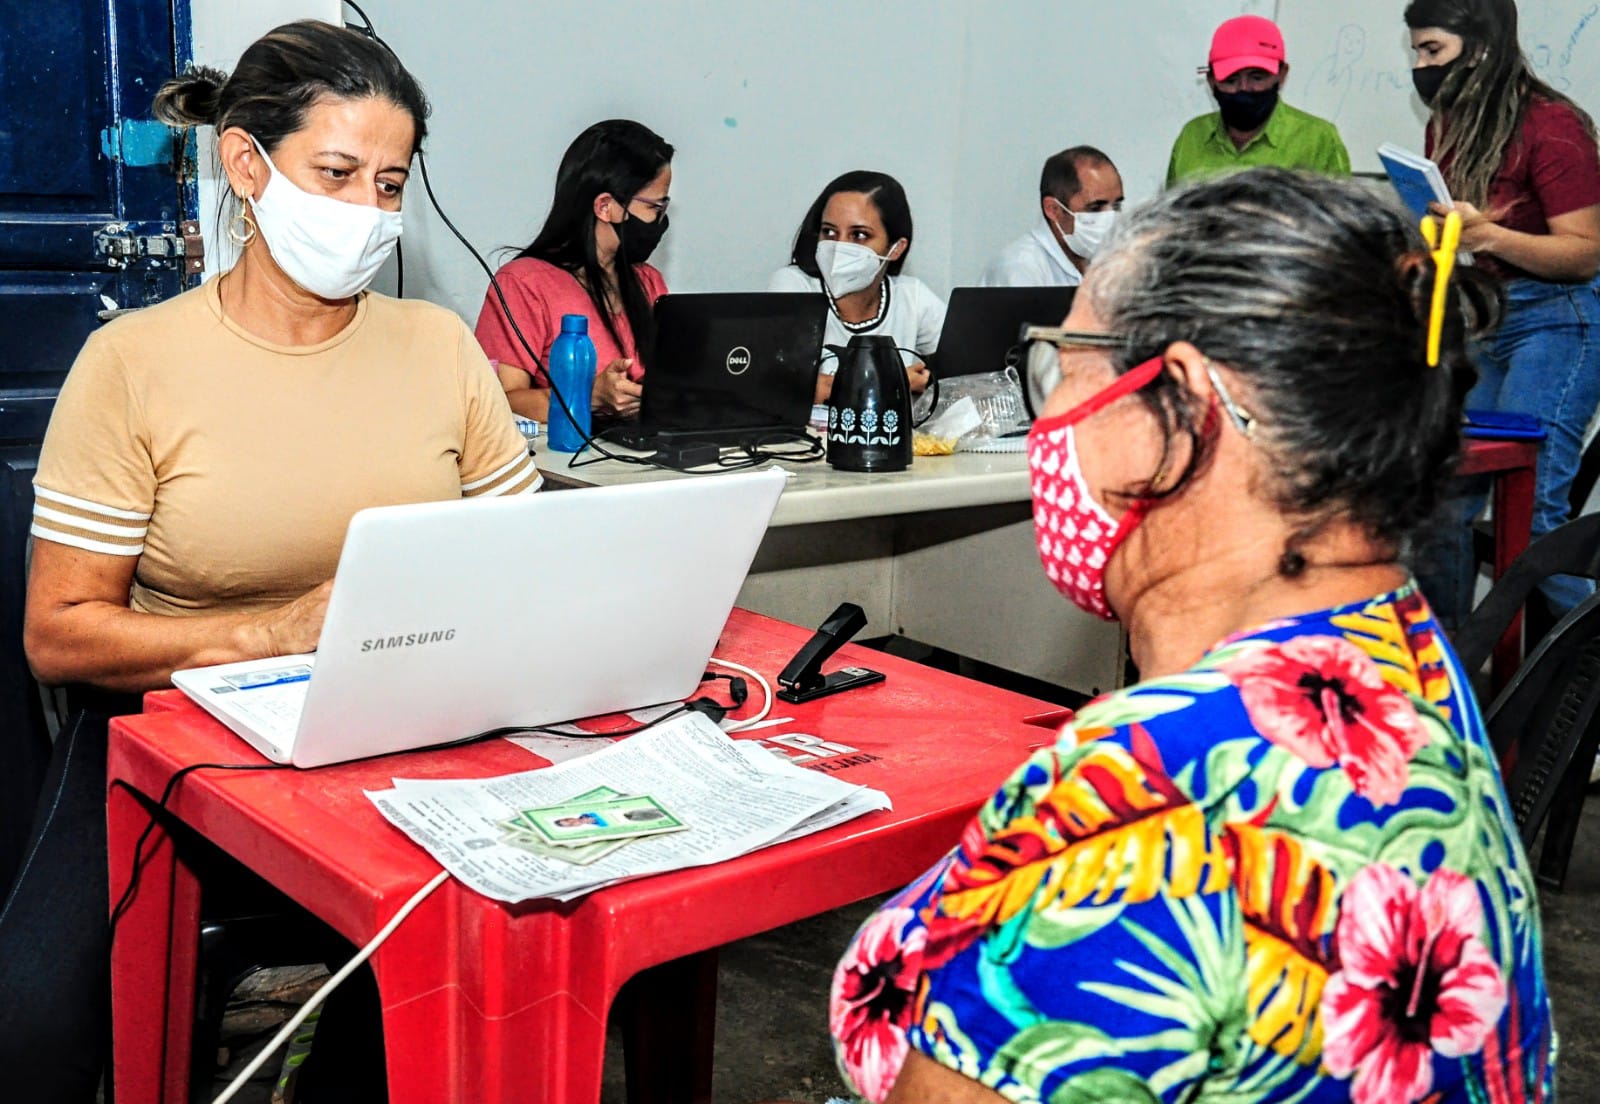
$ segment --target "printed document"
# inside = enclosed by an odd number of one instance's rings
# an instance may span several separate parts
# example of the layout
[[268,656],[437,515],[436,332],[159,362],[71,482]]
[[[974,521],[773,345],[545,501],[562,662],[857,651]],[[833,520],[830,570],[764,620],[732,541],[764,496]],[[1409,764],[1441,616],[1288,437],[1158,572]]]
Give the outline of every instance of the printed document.
[[[703,715],[690,712],[583,757],[542,769],[480,780],[393,780],[393,789],[367,792],[382,814],[473,890],[506,903],[538,898],[568,900],[618,882],[657,873],[716,863],[891,807],[887,794],[789,764],[753,741],[735,741]],[[647,795],[687,825],[685,830],[633,840],[583,865],[506,843],[503,826],[525,810],[552,807],[581,798],[603,787],[622,795]]]

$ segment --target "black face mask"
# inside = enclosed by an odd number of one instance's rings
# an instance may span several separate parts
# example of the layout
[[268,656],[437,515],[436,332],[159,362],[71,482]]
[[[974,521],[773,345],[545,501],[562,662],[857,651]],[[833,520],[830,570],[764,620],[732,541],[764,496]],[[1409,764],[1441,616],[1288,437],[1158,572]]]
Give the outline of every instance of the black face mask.
[[1411,74],[1414,86],[1419,96],[1426,105],[1432,106],[1444,83],[1462,58],[1458,57],[1444,64],[1412,69]]
[[646,222],[628,213],[623,222],[612,226],[619,239],[620,252],[628,263],[636,264],[648,261],[668,228],[668,215],[662,211],[653,222]]
[[1262,91],[1241,91],[1229,93],[1214,89],[1214,96],[1219,106],[1223,122],[1230,129],[1243,132],[1253,131],[1264,125],[1274,112],[1279,100],[1279,85]]

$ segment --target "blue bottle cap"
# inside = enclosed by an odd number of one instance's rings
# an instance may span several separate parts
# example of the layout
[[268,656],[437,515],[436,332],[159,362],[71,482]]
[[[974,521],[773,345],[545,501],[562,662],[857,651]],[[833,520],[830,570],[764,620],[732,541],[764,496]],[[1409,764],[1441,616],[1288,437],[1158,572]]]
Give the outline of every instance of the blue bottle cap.
[[588,316],[580,314],[564,314],[561,320],[561,333],[570,333],[587,334]]

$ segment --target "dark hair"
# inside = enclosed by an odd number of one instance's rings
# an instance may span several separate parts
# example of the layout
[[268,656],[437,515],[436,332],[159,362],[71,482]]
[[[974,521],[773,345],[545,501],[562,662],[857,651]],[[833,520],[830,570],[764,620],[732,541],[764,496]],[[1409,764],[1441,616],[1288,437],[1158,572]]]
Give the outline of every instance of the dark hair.
[[891,244],[901,239],[907,242],[907,250],[886,266],[889,275],[898,275],[903,268],[913,237],[912,215],[904,189],[896,179],[885,173],[868,170],[855,170],[837,177],[824,188],[803,217],[793,245],[791,262],[812,278],[821,278],[815,258],[824,211],[829,200],[838,193],[863,193],[872,201],[882,221]]
[[588,127],[569,145],[559,165],[551,208],[539,233],[517,256],[542,260],[581,277],[598,318],[621,349],[623,343],[607,303],[607,291],[614,291],[627,318],[639,359],[647,365],[654,350],[654,326],[651,308],[634,268],[619,249],[614,285],[599,261],[595,239],[597,219],[593,210],[595,197],[608,192],[625,205],[670,164],[675,148],[643,124],[628,120],[606,120]]
[[314,20],[302,20],[277,27],[247,47],[230,76],[211,68],[194,68],[166,83],[156,93],[152,110],[157,119],[183,128],[209,124],[220,131],[237,125],[258,141],[269,154],[289,135],[303,129],[309,108],[325,99],[383,98],[410,113],[414,126],[413,153],[423,146],[430,107],[421,86],[388,48],[362,33]]
[[1044,163],[1040,180],[1040,198],[1053,197],[1064,203],[1081,190],[1080,168],[1086,165],[1111,165],[1109,157],[1097,148],[1085,144],[1066,149],[1049,157]]
[[[1436,27],[1463,37],[1463,62],[1450,73],[1433,102],[1429,128],[1434,144],[1433,158],[1444,166],[1446,182],[1453,196],[1486,207],[1490,184],[1503,165],[1509,146],[1518,133],[1528,103],[1534,98],[1562,104],[1573,110],[1594,140],[1596,131],[1592,119],[1569,98],[1535,76],[1519,45],[1517,8],[1513,0],[1412,0],[1403,13],[1407,27],[1413,30]],[[1464,61],[1477,59],[1470,67]]]
[[[1262,167],[1168,192],[1122,220],[1083,289],[1105,328],[1128,339],[1117,359],[1119,373],[1163,353],[1173,341],[1187,341],[1238,376],[1235,400],[1257,418],[1257,443],[1272,459],[1276,503],[1300,524],[1279,565],[1286,575],[1306,567],[1298,547],[1339,516],[1360,525],[1373,540],[1396,547],[1430,518],[1451,476],[1460,442],[1462,400],[1477,376],[1466,348],[1467,330],[1487,331],[1501,313],[1498,286],[1474,269],[1455,269],[1438,367],[1427,366],[1426,348],[1435,266],[1408,214],[1375,199],[1367,187],[1311,174]],[[1170,373],[1138,392],[1162,423],[1167,439],[1165,469],[1177,436],[1189,438],[1191,458],[1173,487],[1155,493],[1149,483],[1126,492],[1135,497],[1175,494],[1206,463],[1215,435],[1208,416]]]

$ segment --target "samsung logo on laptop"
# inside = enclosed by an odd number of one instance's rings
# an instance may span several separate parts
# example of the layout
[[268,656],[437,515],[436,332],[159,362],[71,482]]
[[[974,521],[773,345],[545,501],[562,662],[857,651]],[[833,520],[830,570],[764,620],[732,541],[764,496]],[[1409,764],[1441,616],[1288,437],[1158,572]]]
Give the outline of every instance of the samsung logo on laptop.
[[741,346],[731,349],[727,355],[725,362],[727,370],[731,375],[741,375],[750,367],[752,359],[750,351],[747,347]]
[[454,639],[456,632],[455,628],[445,629],[368,639],[361,641],[360,652],[396,649],[449,641]]

